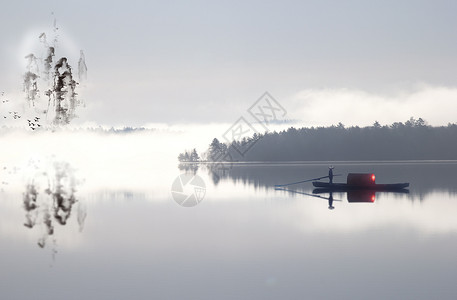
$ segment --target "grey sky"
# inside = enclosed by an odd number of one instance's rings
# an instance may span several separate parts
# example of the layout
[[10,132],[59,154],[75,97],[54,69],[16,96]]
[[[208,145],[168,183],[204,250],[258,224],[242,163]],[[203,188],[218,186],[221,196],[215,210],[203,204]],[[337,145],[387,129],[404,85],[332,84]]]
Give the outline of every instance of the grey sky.
[[232,122],[264,92],[268,91],[286,106],[304,89],[350,89],[387,97],[415,88],[416,83],[434,86],[456,87],[455,71],[457,67],[457,42],[455,38],[457,1],[283,1],[279,2],[253,1],[132,1],[124,2],[96,1],[63,2],[53,1],[15,1],[3,6],[0,16],[2,35],[0,84],[2,90],[10,91],[20,85],[22,69],[16,58],[27,55],[21,47],[27,34],[39,28],[51,30],[53,10],[62,35],[67,35],[73,42],[74,51],[85,50],[90,86],[84,95],[88,105],[81,119],[103,123],[140,125],[149,122]]

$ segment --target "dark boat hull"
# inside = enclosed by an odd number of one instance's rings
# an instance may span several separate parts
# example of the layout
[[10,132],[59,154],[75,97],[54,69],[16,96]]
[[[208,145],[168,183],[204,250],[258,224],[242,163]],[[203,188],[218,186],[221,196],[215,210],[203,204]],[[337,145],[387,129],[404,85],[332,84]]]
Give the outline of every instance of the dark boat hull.
[[319,188],[335,191],[359,190],[366,190],[385,191],[389,191],[400,190],[409,187],[409,183],[382,184],[359,185],[353,185],[342,183],[329,183],[315,181],[312,183],[314,187]]
[[354,189],[351,190],[347,189],[336,189],[320,188],[316,188],[311,192],[314,194],[330,193],[335,192],[340,192],[342,193],[364,191],[379,192],[398,193],[405,194],[409,194],[409,190],[407,188],[397,189],[382,190],[378,190]]

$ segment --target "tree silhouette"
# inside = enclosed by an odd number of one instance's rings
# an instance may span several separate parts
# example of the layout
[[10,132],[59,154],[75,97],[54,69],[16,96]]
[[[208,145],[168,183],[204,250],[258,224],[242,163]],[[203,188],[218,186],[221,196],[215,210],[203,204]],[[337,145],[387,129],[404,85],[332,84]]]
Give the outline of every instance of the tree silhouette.
[[[325,127],[297,128],[291,127],[280,132],[272,132],[264,134],[257,134],[251,138],[246,138],[241,141],[235,141],[229,144],[225,144],[214,138],[208,149],[208,161],[224,161],[224,157],[230,157],[231,161],[294,161],[345,160],[349,161],[366,160],[431,160],[435,159],[446,160],[457,159],[457,124],[451,123],[447,126],[435,127],[429,126],[423,118],[416,119],[412,117],[404,123],[400,122],[382,126],[376,121],[373,126],[363,127],[354,126],[346,128],[341,122],[336,126]],[[241,156],[236,150],[255,140],[255,146]]]

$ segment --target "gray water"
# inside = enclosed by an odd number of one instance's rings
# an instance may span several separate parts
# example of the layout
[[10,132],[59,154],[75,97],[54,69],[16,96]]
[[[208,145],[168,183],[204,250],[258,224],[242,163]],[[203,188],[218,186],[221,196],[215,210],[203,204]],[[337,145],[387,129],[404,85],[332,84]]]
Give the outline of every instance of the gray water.
[[[409,193],[376,193],[374,202],[349,202],[346,193],[334,193],[333,209],[329,209],[328,193],[313,198],[311,183],[290,186],[291,191],[276,191],[274,185],[326,175],[328,163],[236,164],[216,173],[204,166],[186,172],[192,176],[194,172],[202,179],[206,187],[202,201],[194,207],[182,207],[174,201],[171,191],[173,180],[187,171],[178,169],[175,163],[155,167],[150,178],[143,178],[140,184],[93,184],[96,188],[86,188],[98,175],[78,177],[68,165],[50,164],[53,171],[39,172],[29,183],[36,184],[38,208],[27,211],[24,205],[27,181],[22,180],[15,188],[12,182],[3,184],[0,196],[0,299],[306,299],[455,299],[457,295],[457,217],[457,162],[453,162],[335,163],[335,181],[343,182],[348,172],[374,172],[378,183],[410,182]],[[51,183],[51,193],[46,194],[43,172]],[[65,201],[56,209],[55,195],[59,192]],[[56,210],[61,219],[65,217],[65,225],[55,221]],[[27,214],[34,226],[27,228]],[[100,168],[99,178],[107,174]]]

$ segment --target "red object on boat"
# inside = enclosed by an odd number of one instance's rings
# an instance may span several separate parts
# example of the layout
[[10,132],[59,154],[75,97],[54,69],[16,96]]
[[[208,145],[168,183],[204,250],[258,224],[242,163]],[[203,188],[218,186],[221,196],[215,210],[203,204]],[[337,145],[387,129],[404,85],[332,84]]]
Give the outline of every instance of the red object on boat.
[[365,186],[369,186],[375,184],[375,175],[371,173],[349,173],[347,176],[347,184],[350,185]]

